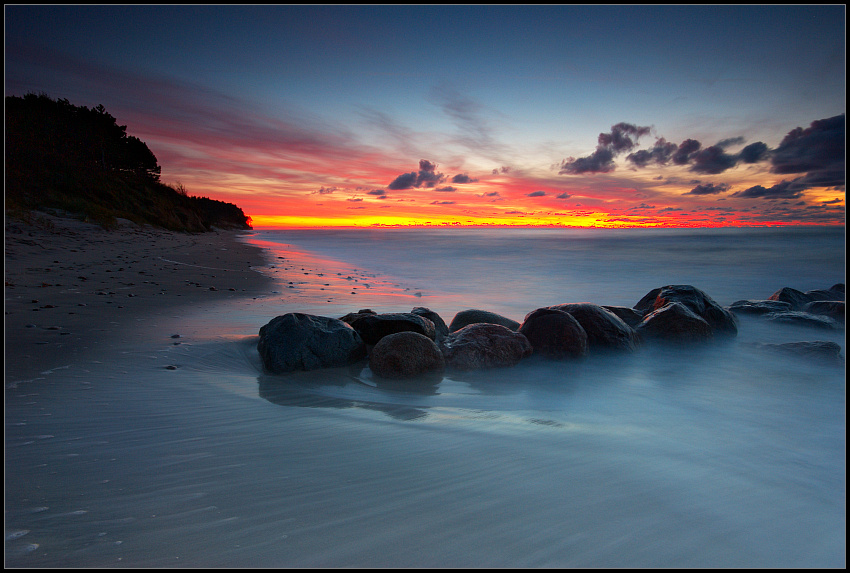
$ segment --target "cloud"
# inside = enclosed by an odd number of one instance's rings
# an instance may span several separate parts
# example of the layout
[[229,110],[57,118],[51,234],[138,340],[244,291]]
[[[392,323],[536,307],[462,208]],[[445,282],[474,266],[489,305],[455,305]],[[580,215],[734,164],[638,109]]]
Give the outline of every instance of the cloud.
[[451,181],[452,183],[463,184],[477,182],[478,180],[470,177],[468,174],[458,174],[453,177]]
[[743,144],[746,141],[744,137],[740,136],[728,138],[722,140],[715,145],[725,150],[728,147],[730,147]]
[[610,133],[599,133],[597,148],[590,156],[579,158],[570,157],[561,162],[559,174],[605,173],[615,170],[613,160],[616,155],[633,149],[637,144],[638,138],[650,132],[651,127],[642,127],[622,122],[612,126]]
[[716,184],[707,183],[698,185],[683,195],[703,195],[716,194],[727,191],[729,190],[730,186],[724,183]]
[[527,194],[528,197],[537,197],[544,196],[546,195],[545,191],[540,190]]
[[781,174],[807,173],[808,181],[824,186],[844,186],[846,177],[845,166],[845,115],[841,114],[830,118],[813,121],[807,129],[798,127],[787,134],[780,144],[771,154],[771,172]]
[[419,171],[406,173],[397,176],[387,187],[392,190],[398,190],[423,187],[430,188],[434,187],[438,184],[443,182],[447,178],[444,174],[435,172],[437,165],[425,159],[421,159],[419,163]]
[[558,199],[567,199],[573,196],[565,192],[560,194],[559,194],[555,197]]
[[742,191],[732,194],[732,197],[746,198],[780,199],[778,198],[789,199],[798,198],[802,196],[802,191],[807,188],[805,184],[799,184],[799,178],[791,181],[783,181],[769,188],[759,185],[754,186]]
[[445,187],[440,187],[435,189],[435,191],[440,192],[453,192],[457,191],[457,188],[450,186],[443,186]]
[[722,147],[714,145],[691,154],[689,158],[692,163],[690,170],[698,173],[713,174],[719,174],[733,167],[737,164],[738,159],[736,155],[727,154]]
[[699,141],[692,139],[687,139],[681,143],[676,151],[672,156],[673,163],[677,165],[684,165],[688,163],[690,159],[690,156],[701,148],[701,144]]
[[628,155],[626,159],[639,167],[643,167],[652,162],[661,165],[667,164],[679,147],[675,144],[667,141],[663,138],[659,138],[651,150],[640,150]]
[[765,159],[769,152],[768,146],[762,142],[758,142],[745,146],[738,155],[740,162],[751,164]]
[[330,194],[339,189],[336,187],[326,187],[322,186],[317,190],[312,192],[312,194]]
[[434,201],[429,204],[433,205],[450,205],[455,204],[455,201]]

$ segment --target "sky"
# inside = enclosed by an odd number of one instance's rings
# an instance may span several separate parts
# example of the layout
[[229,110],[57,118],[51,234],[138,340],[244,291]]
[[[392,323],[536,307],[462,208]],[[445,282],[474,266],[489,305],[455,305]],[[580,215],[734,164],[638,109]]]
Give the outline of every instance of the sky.
[[252,220],[255,229],[282,227],[443,225],[539,225],[609,227],[673,227],[845,225],[845,5],[662,6],[501,5],[437,6],[43,6],[5,5],[5,95],[40,93],[86,107],[101,105],[157,156],[164,183],[183,186],[190,194],[236,203]]

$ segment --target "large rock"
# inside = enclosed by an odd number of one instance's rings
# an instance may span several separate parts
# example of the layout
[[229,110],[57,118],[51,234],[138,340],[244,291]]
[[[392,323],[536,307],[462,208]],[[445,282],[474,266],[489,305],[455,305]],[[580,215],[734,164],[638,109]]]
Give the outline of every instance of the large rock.
[[707,341],[713,338],[714,330],[708,322],[693,312],[685,304],[678,302],[671,302],[647,315],[636,329],[637,333],[646,338],[651,338],[674,342],[690,343]]
[[367,345],[374,345],[382,338],[390,334],[407,331],[417,332],[426,336],[431,339],[435,339],[435,328],[434,323],[420,315],[411,313],[388,313],[376,314],[360,313],[347,322],[356,330]]
[[373,373],[380,377],[392,379],[406,379],[428,375],[435,375],[441,373],[445,367],[445,360],[436,343],[426,336],[412,331],[404,331],[385,336],[379,340],[372,350],[369,361],[369,366]]
[[585,356],[588,352],[588,336],[585,330],[576,318],[568,313],[555,308],[542,308],[531,312],[525,318],[518,331],[527,338],[531,345],[534,353],[548,358],[557,359],[577,358]]
[[449,332],[454,332],[468,325],[478,323],[498,324],[507,328],[513,331],[517,331],[521,325],[518,322],[498,314],[484,310],[472,309],[468,309],[457,313],[449,326]]
[[297,370],[312,370],[322,368],[343,366],[356,362],[366,356],[366,347],[358,333],[348,324],[338,319],[299,313],[289,313],[274,318],[260,329],[259,336],[258,350],[266,370],[272,373],[284,373]]
[[586,332],[589,348],[602,348],[633,351],[638,347],[638,339],[634,329],[615,314],[597,305],[589,303],[570,303],[549,307],[554,309],[561,310],[573,316]]
[[818,289],[807,291],[804,294],[808,297],[810,301],[845,301],[844,284],[838,284],[829,289]]
[[448,335],[449,331],[448,327],[442,318],[435,312],[425,307],[416,307],[412,309],[411,313],[421,316],[431,321],[435,327],[435,340],[439,341],[443,339]]
[[845,323],[845,302],[837,300],[815,300],[803,306],[802,311],[813,314],[827,316],[841,323]]
[[800,310],[806,303],[811,302],[811,298],[806,293],[789,287],[784,287],[771,295],[768,299],[790,303],[792,311]]
[[818,315],[800,311],[789,311],[785,312],[773,313],[766,315],[767,320],[788,324],[792,324],[830,330],[836,330],[841,328],[841,324],[837,321],[827,316]]
[[788,302],[776,300],[741,300],[733,302],[728,309],[734,313],[751,314],[755,314],[759,315],[768,313],[788,311],[792,309],[792,305]]
[[442,343],[441,348],[448,367],[460,370],[468,370],[512,366],[532,353],[532,346],[525,336],[502,325],[487,323],[473,323],[449,334]]
[[646,295],[633,307],[637,310],[650,312],[658,310],[671,303],[677,302],[682,304],[710,325],[717,335],[737,336],[737,321],[733,313],[720,306],[704,292],[697,288],[690,285],[669,285],[655,289]]
[[616,315],[628,325],[633,328],[635,327],[643,320],[645,313],[629,307],[617,306],[602,305],[603,308]]

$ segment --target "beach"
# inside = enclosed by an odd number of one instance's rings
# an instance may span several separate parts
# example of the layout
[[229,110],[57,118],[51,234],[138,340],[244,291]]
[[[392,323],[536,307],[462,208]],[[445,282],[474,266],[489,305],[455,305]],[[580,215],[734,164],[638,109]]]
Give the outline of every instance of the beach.
[[[413,388],[377,380],[366,364],[273,376],[265,372],[256,349],[259,327],[285,312],[308,312],[335,317],[369,306],[380,313],[429,306],[449,322],[457,310],[481,306],[518,320],[538,305],[577,301],[634,305],[649,287],[693,281],[726,306],[737,298],[763,298],[782,286],[825,288],[843,278],[843,232],[751,233],[745,249],[739,233],[614,235],[589,233],[366,231],[168,233],[124,222],[113,232],[64,218],[47,217],[35,226],[6,222],[6,566],[17,567],[692,567],[843,566],[846,547],[844,365],[761,353],[751,343],[822,339],[844,344],[844,330],[824,332],[742,316],[736,340],[692,349],[648,347],[632,354],[591,356],[581,361],[525,360],[514,368],[447,373],[437,385]],[[762,261],[745,267],[738,259]]]
[[147,336],[158,339],[177,334],[158,330],[158,319],[174,314],[175,309],[255,296],[270,289],[271,279],[250,267],[265,264],[262,251],[235,239],[245,232],[220,230],[202,234],[174,233],[120,219],[117,229],[106,231],[98,225],[42,213],[34,215],[31,223],[7,219],[5,239],[5,308],[6,384],[36,378],[56,369],[84,359],[89,354],[108,354],[121,345],[144,343]]

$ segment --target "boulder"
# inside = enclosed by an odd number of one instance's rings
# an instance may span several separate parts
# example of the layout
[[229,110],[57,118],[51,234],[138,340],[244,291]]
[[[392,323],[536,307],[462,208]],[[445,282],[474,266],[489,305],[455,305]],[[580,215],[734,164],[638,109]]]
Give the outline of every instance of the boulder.
[[837,300],[815,300],[803,306],[802,311],[812,314],[827,316],[841,323],[845,323],[845,302]]
[[708,322],[699,316],[682,303],[678,302],[671,302],[647,315],[637,327],[635,331],[643,337],[675,342],[689,343],[707,341],[713,338],[714,330]]
[[411,313],[421,316],[431,321],[435,327],[435,339],[439,341],[443,339],[447,336],[449,331],[448,327],[442,318],[435,312],[425,307],[416,307],[412,309]]
[[719,305],[705,293],[699,289],[690,285],[669,285],[655,289],[643,297],[634,307],[637,311],[654,311],[660,309],[670,303],[677,302],[682,304],[710,325],[717,335],[737,336],[737,321],[733,313]]
[[791,303],[777,300],[741,300],[733,302],[729,307],[729,310],[735,313],[754,314],[765,314],[773,312],[779,312],[788,311],[792,309]]
[[601,307],[616,315],[628,325],[633,328],[637,326],[644,318],[645,314],[633,308],[620,306],[612,306],[604,305]]
[[408,379],[425,375],[442,373],[445,367],[445,360],[440,350],[433,340],[419,333],[408,331],[403,331],[382,337],[374,347],[370,355],[369,366],[373,373],[380,377],[392,379]]
[[449,334],[442,343],[441,349],[445,358],[447,367],[462,370],[468,370],[512,366],[532,353],[532,346],[525,336],[504,326],[490,323],[473,323]]
[[275,318],[261,328],[259,334],[258,350],[266,370],[272,373],[284,373],[297,370],[307,370],[348,365],[366,357],[366,347],[358,333],[348,324],[338,319],[299,313],[288,313]]
[[449,332],[454,332],[468,325],[476,323],[484,323],[501,325],[513,331],[517,331],[521,325],[518,322],[498,314],[487,311],[475,309],[469,309],[457,313],[449,326]]
[[387,335],[405,331],[417,332],[426,336],[431,339],[435,339],[435,328],[434,323],[420,315],[411,313],[388,313],[376,314],[360,313],[359,315],[351,319],[349,323],[360,335],[364,342],[368,345],[374,345],[382,338]]
[[549,307],[555,309],[565,311],[574,317],[586,332],[589,348],[602,348],[633,351],[638,347],[638,339],[634,329],[613,313],[600,306],[589,303],[570,303]]
[[793,324],[831,330],[841,329],[842,325],[834,319],[827,316],[818,315],[800,311],[788,311],[786,312],[772,313],[765,316],[769,320],[789,324]]
[[793,311],[799,310],[807,303],[812,301],[807,294],[795,289],[788,287],[784,287],[772,294],[768,299],[790,303],[792,312]]
[[349,324],[353,321],[365,315],[373,315],[378,313],[370,309],[362,309],[354,313],[349,313],[339,319]]
[[588,336],[585,330],[576,318],[567,312],[554,308],[542,308],[529,313],[520,327],[518,332],[526,337],[530,343],[534,353],[552,359],[562,359],[584,357],[588,352]]

